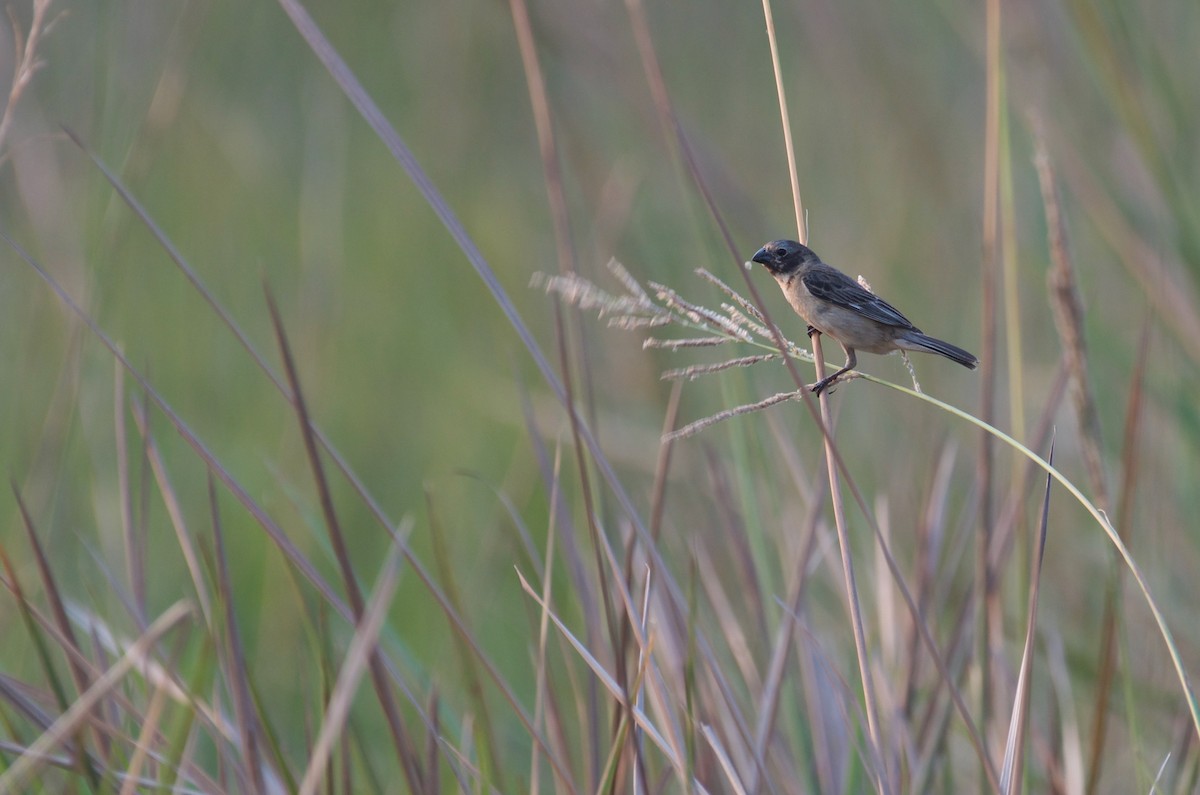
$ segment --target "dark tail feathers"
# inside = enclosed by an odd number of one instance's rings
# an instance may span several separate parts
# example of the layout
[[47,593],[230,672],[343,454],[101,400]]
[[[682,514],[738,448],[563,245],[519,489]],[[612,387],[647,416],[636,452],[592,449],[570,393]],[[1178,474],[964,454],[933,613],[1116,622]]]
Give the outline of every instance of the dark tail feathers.
[[900,347],[910,350],[936,353],[954,361],[970,369],[976,369],[978,361],[974,355],[961,348],[949,343],[929,336],[919,332],[910,332],[902,338],[898,338],[896,342]]

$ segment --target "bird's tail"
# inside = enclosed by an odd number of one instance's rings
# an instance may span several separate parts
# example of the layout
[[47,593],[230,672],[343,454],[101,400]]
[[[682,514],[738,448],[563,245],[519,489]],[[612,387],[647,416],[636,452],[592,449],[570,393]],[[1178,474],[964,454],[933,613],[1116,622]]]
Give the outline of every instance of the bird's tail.
[[919,332],[912,331],[896,340],[897,346],[909,350],[936,353],[952,360],[970,369],[975,369],[978,362],[977,358],[967,351],[952,344],[929,336]]

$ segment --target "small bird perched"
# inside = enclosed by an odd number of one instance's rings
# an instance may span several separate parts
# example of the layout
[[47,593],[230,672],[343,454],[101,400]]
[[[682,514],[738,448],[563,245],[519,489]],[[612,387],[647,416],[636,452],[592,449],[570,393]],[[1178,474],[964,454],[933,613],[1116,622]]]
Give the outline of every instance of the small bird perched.
[[935,353],[946,357],[970,369],[976,369],[978,359],[972,354],[947,342],[925,335],[894,307],[859,285],[845,274],[823,262],[811,249],[796,241],[779,240],[765,244],[751,259],[761,264],[773,275],[791,306],[809,325],[809,334],[819,332],[837,340],[848,357],[843,368],[813,385],[811,389],[816,395],[839,377],[856,367],[856,349],[883,355],[899,349]]

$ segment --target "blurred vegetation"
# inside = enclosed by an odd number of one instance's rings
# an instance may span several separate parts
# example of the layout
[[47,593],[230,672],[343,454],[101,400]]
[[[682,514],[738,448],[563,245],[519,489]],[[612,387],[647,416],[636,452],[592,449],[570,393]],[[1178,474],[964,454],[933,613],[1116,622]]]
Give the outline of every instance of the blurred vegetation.
[[[330,581],[341,585],[295,413],[64,127],[120,179],[276,371],[283,372],[263,286],[276,298],[311,415],[395,526],[412,518],[411,550],[456,600],[473,637],[530,714],[534,711],[540,607],[521,588],[514,566],[539,590],[553,491],[569,518],[582,570],[555,562],[556,611],[609,667],[616,656],[586,603],[598,572],[569,421],[500,309],[418,190],[343,94],[276,3],[53,1],[37,51],[39,69],[15,103],[0,151],[0,228],[55,276],[235,479]],[[1200,3],[1005,3],[1002,21],[1011,200],[1023,392],[1013,395],[1003,327],[997,352],[996,426],[1025,441],[1045,411],[1055,425],[1056,465],[1090,495],[1072,403],[1050,403],[1064,354],[1045,286],[1051,257],[1029,118],[1038,117],[1056,172],[1084,318],[1108,489],[1115,495],[1133,466],[1130,545],[1166,613],[1188,670],[1200,670],[1195,518],[1200,507],[1200,311],[1200,108],[1194,100]],[[926,331],[980,352],[986,100],[985,10],[980,3],[783,2],[773,9],[812,247],[829,263],[866,279]],[[555,367],[565,343],[579,408],[644,518],[651,516],[662,426],[672,389],[659,372],[724,355],[641,349],[641,339],[567,307],[560,338],[552,295],[530,287],[532,274],[560,269],[530,94],[508,3],[350,1],[309,10],[449,203]],[[14,487],[0,491],[0,543],[30,603],[44,609],[47,597],[14,495],[23,499],[62,594],[127,639],[195,588],[131,410],[147,402],[137,384],[8,245],[0,246],[0,467]],[[845,770],[819,774],[804,654],[792,656],[778,741],[766,776],[775,792],[872,787],[817,426],[798,403],[787,403],[674,444],[659,546],[672,579],[701,593],[685,630],[716,634],[723,666],[764,674],[811,521],[818,532],[798,647],[816,638],[822,677],[848,680],[844,715],[828,715]],[[555,131],[577,272],[616,293],[607,260],[709,307],[726,299],[692,271],[703,266],[739,290],[745,285],[650,94],[625,3],[534,1],[528,9]],[[743,261],[766,240],[796,235],[763,10],[756,3],[651,3],[646,9],[674,110]],[[256,698],[298,782],[353,625],[336,616],[223,487],[216,489],[231,583],[218,589],[206,465],[151,405],[150,432],[219,602],[232,601]],[[972,547],[979,522],[978,429],[896,391],[860,380],[837,388],[838,448],[908,574],[921,567],[912,540],[935,525],[944,535],[927,607],[936,638],[950,644],[960,600],[977,595]],[[1076,791],[1090,762],[1105,584],[1115,557],[1100,528],[1060,492],[1052,503],[1039,620],[1038,692],[1027,774],[1030,791]],[[428,588],[404,564],[381,642],[421,704],[438,698],[447,741],[481,774],[472,791],[529,791],[531,740],[494,686],[482,685],[494,727],[485,726],[470,686],[472,662]],[[1129,588],[1118,625],[1119,669],[1099,791],[1147,791],[1165,758],[1177,792],[1195,781],[1197,758],[1186,702],[1144,605]],[[589,669],[552,631],[552,660],[579,790],[594,790],[620,711],[588,702]],[[905,656],[911,617],[895,605],[867,523],[848,507],[881,683],[912,662],[931,701],[942,699],[932,664]],[[364,681],[351,714],[354,780],[366,791],[406,791],[374,692]],[[677,425],[796,386],[776,362],[683,385]],[[370,590],[392,543],[347,482],[331,474],[332,494],[360,586]],[[1010,693],[1024,632],[1028,545],[1002,568],[998,692]],[[0,595],[0,675],[47,691],[46,669],[10,588]],[[950,792],[987,785],[956,717],[951,724],[928,779]],[[973,414],[980,410],[981,379],[941,361],[915,358],[924,390]],[[997,447],[995,513],[1015,498],[1021,536],[1037,524],[1042,485],[1026,492],[1018,455]],[[590,459],[586,469],[597,520],[623,564],[632,533],[628,517]],[[214,644],[166,641],[159,659],[208,691]],[[10,85],[33,10],[21,1],[0,26],[0,85]],[[1,772],[41,731],[0,697]],[[771,313],[794,341],[803,331],[763,272],[752,273]],[[860,368],[884,380],[908,383],[900,359],[860,356]],[[77,771],[44,773],[44,786],[118,791]],[[711,792],[732,791],[719,765],[701,752],[696,775]],[[991,753],[1000,760],[1011,693],[988,724]],[[216,781],[219,754],[207,738],[188,752]],[[1127,403],[1145,390],[1133,449],[1126,444]],[[651,763],[653,792],[683,786],[661,761]],[[144,557],[144,597],[131,574],[129,531]],[[116,657],[78,628],[80,645],[97,661]],[[758,699],[752,675],[730,699]],[[963,661],[962,691],[975,700],[972,668]],[[541,763],[542,788],[568,788]],[[142,682],[126,689],[141,704],[154,690]],[[633,791],[624,766],[613,791]],[[945,459],[945,494],[931,493]],[[747,646],[728,633],[741,617]],[[561,450],[561,480],[548,477]]]

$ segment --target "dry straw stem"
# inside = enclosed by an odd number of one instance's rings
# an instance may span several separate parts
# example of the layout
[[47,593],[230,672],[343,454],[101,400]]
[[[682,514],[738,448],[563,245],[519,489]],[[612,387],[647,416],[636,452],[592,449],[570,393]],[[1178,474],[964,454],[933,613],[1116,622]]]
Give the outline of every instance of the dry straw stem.
[[[981,305],[980,398],[979,419],[988,426],[995,424],[997,320],[997,276],[999,268],[998,210],[1000,173],[1000,136],[1002,105],[1002,57],[1001,0],[986,0],[986,113],[984,135],[984,153],[981,279]],[[994,450],[992,437],[985,433],[980,441],[977,465],[977,480],[979,484],[979,532],[976,544],[976,581],[982,589],[977,598],[977,638],[976,661],[979,667],[980,718],[985,734],[989,734],[992,717],[992,649],[994,625],[993,613],[999,613],[997,582],[990,560],[994,528],[993,504]]]
[[[821,419],[828,432],[824,439],[827,472],[847,595],[847,603],[852,625],[867,723],[870,757],[878,790],[883,795],[893,791],[884,754],[884,745],[880,729],[879,713],[869,661],[864,623],[854,567],[832,436],[834,427],[827,388],[819,396]],[[817,381],[821,382],[826,377],[821,342],[822,334],[812,335],[813,351]]]
[[[848,605],[854,631],[855,645],[864,697],[872,763],[877,787],[881,795],[892,791],[883,756],[883,744],[879,726],[879,714],[873,690],[872,678],[867,659],[866,641],[846,526],[833,439],[834,426],[828,403],[828,389],[819,394],[820,414],[833,509],[847,592]],[[763,0],[763,10],[771,53],[794,205],[798,238],[802,242],[808,242],[805,225],[785,90],[770,0]],[[817,380],[821,382],[825,377],[820,334],[811,335]],[[779,352],[786,354],[781,343]]]
[[788,168],[789,178],[793,199],[799,243],[807,243],[808,238],[799,184],[792,133],[791,129],[776,32],[770,0],[763,0],[763,11],[777,93]]

